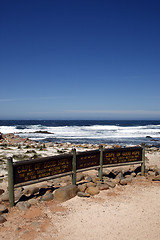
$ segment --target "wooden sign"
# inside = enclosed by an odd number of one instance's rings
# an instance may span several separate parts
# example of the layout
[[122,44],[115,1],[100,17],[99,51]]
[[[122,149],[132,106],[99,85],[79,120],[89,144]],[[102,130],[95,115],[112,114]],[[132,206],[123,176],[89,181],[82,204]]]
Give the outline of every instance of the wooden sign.
[[13,163],[14,184],[16,184],[24,182],[31,181],[55,175],[72,171],[72,154],[62,154],[64,155],[55,156],[51,157],[41,158],[33,160],[24,161]]
[[100,165],[100,154],[99,150],[94,150],[92,151],[88,151],[80,153],[77,153],[76,160],[76,169],[82,169],[91,167]]
[[103,165],[115,164],[131,162],[135,162],[142,161],[142,148],[140,147],[133,147],[129,148],[125,148],[109,149],[104,149],[103,156]]

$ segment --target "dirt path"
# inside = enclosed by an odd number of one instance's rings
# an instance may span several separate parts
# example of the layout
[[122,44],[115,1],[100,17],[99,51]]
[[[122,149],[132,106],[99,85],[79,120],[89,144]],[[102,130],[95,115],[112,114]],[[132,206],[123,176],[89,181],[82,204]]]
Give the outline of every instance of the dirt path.
[[117,186],[113,189],[101,191],[100,194],[90,198],[82,198],[76,197],[61,204],[56,203],[53,201],[41,203],[33,206],[25,212],[21,211],[14,207],[7,216],[7,221],[0,228],[0,239],[11,240],[21,239],[26,240],[46,240],[50,239],[59,240],[95,240],[99,239],[104,240],[108,239],[111,240],[158,240],[160,235],[160,182],[152,182],[152,181],[143,177],[137,177],[130,185],[124,186]]

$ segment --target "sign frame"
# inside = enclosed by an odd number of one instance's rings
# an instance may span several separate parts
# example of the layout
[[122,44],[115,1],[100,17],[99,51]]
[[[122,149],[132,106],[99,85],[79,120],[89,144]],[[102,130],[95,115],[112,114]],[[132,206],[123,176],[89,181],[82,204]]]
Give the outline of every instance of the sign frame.
[[[7,161],[8,165],[8,180],[9,200],[10,206],[13,207],[15,202],[14,199],[14,188],[32,184],[57,178],[69,175],[72,175],[72,184],[76,186],[76,173],[93,169],[98,169],[99,173],[99,177],[102,182],[103,178],[103,168],[110,167],[122,166],[127,165],[141,164],[141,174],[144,175],[145,173],[145,146],[143,143],[141,146],[121,148],[104,148],[100,144],[99,149],[81,152],[76,153],[76,148],[72,149],[72,153],[66,154],[62,154],[49,157],[39,158],[16,162],[13,162],[13,158],[9,157]],[[39,166],[39,170],[47,169],[41,172],[48,173],[43,175],[43,173],[40,177],[36,171],[35,166]],[[32,178],[24,179],[26,173],[28,176],[35,176]],[[131,159],[129,159],[130,156],[132,161],[126,161]],[[20,180],[20,174],[23,174]],[[60,171],[56,172],[57,168]],[[29,175],[28,173],[33,173]],[[57,162],[57,165],[54,164]]]

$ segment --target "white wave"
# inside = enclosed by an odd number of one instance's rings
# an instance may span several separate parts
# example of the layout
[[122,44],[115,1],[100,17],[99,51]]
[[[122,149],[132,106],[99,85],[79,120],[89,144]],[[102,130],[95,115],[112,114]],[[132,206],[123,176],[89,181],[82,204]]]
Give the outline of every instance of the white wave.
[[[82,126],[68,126],[48,127],[40,125],[29,125],[27,126],[19,126],[19,128],[15,126],[0,126],[0,132],[5,133],[3,134],[9,133],[13,133],[18,134],[22,137],[27,137],[32,139],[41,140],[46,139],[44,138],[74,139],[78,138],[81,139],[85,138],[90,139],[111,139],[116,138],[114,139],[135,138],[144,138],[147,136],[149,136],[153,138],[160,138],[160,125],[156,125],[136,126],[126,126],[108,125],[104,125]],[[51,134],[43,133],[36,133],[36,131],[40,131],[41,130],[46,131],[50,133]]]

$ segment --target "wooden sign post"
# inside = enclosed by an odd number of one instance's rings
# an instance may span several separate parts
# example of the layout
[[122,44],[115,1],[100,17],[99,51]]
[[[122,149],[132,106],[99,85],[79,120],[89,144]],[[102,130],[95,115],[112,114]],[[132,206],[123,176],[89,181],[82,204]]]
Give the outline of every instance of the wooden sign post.
[[70,154],[63,154],[50,157],[40,158],[32,160],[20,161],[13,163],[12,158],[8,158],[8,181],[9,199],[10,207],[14,206],[14,188],[32,184],[39,182],[50,180],[50,179],[62,177],[68,175],[72,175],[72,184],[76,186],[76,173],[93,169],[98,168],[99,170],[98,174],[101,181],[103,180],[103,168],[110,167],[129,165],[137,164],[141,164],[141,174],[144,175],[145,173],[145,147],[143,144],[142,147],[119,148],[107,149],[103,149],[103,146],[100,146],[99,149],[76,153],[75,147]]
[[9,199],[9,203],[10,207],[13,207],[14,205],[14,184],[13,169],[13,161],[12,157],[10,157],[7,159],[8,175],[8,183]]

